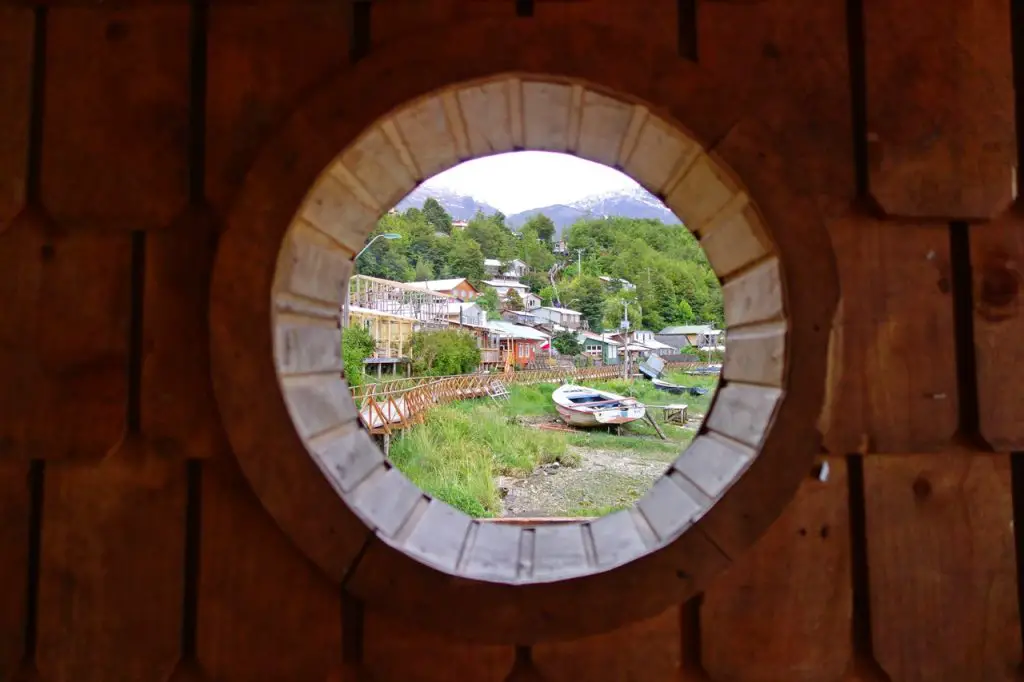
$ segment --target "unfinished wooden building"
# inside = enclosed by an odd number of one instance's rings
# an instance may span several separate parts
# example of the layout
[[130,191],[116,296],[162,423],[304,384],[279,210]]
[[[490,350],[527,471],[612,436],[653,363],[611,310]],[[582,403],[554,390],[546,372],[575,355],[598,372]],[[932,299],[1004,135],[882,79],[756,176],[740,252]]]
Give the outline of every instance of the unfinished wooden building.
[[[1024,225],[1016,194],[1024,68],[1024,15],[1013,2],[770,0],[189,0],[119,2],[0,0],[0,681],[234,680],[876,682],[1017,680],[1022,656],[1017,548],[1024,546],[1024,412],[1021,289]],[[583,523],[520,527],[476,522],[421,494],[385,461],[362,429],[339,370],[337,307],[355,255],[378,217],[426,177],[467,159],[518,149],[563,151],[619,168],[661,197],[695,231],[724,285],[729,344],[721,389],[701,433],[637,508]]]

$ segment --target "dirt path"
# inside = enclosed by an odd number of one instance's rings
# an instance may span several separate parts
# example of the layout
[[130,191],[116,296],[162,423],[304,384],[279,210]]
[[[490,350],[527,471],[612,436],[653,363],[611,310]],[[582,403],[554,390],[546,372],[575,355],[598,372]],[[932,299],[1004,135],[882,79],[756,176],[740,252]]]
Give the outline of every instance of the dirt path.
[[648,490],[654,480],[660,476],[676,455],[658,452],[631,451],[621,452],[570,447],[570,450],[580,455],[581,461],[577,467],[567,467],[554,464],[542,466],[526,478],[499,477],[498,485],[506,494],[504,498],[504,517],[537,517],[599,515],[617,508],[631,505]]

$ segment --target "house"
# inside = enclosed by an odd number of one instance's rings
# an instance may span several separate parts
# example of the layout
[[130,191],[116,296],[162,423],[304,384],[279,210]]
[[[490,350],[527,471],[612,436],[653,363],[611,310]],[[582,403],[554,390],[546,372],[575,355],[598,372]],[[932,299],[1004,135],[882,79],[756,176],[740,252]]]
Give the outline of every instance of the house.
[[421,281],[410,282],[409,284],[413,286],[427,289],[433,292],[442,294],[462,300],[473,300],[479,296],[481,292],[474,287],[466,278],[454,278],[450,279]]
[[385,366],[389,374],[397,374],[410,368],[408,353],[412,336],[420,327],[419,321],[412,317],[393,314],[374,309],[349,306],[346,311],[346,327],[361,327],[368,332],[374,343],[374,350],[364,361],[367,371],[379,377],[383,376]]
[[452,229],[465,229],[468,225],[468,221],[464,220],[454,220],[452,223]]
[[541,298],[532,292],[527,291],[525,294],[521,295],[524,305],[525,311],[532,311],[540,307],[542,302]]
[[486,274],[492,276],[496,276],[513,279],[517,280],[529,271],[528,265],[524,262],[518,259],[506,263],[506,268],[502,269],[503,261],[496,259],[484,259],[484,266]]
[[583,347],[583,352],[595,360],[599,360],[606,365],[618,364],[619,344],[599,334],[587,331],[579,333],[577,338]]
[[560,240],[554,244],[552,249],[554,254],[564,254],[568,253],[568,248],[566,243],[564,240]]
[[487,318],[486,311],[476,303],[453,299],[448,305],[447,314],[449,321],[465,325],[481,326],[485,325]]
[[635,290],[636,286],[627,280],[619,278],[614,278],[607,276],[599,276],[599,279],[611,288],[617,288],[628,291]]
[[501,315],[502,319],[515,324],[536,327],[538,323],[536,316],[529,312],[525,311],[520,311],[504,310]]
[[485,280],[483,283],[494,288],[497,292],[499,298],[504,299],[509,290],[515,290],[518,295],[522,298],[529,292],[529,287],[516,280],[511,280],[495,279],[493,280]]
[[538,320],[545,321],[563,326],[571,330],[575,330],[581,328],[581,313],[573,310],[550,306],[542,306],[532,311],[537,316]]
[[710,325],[682,325],[666,327],[654,336],[656,340],[669,346],[678,351],[689,346],[700,349],[714,348],[720,345],[722,330],[716,330]]
[[503,321],[488,321],[487,326],[498,339],[506,367],[523,367],[535,363],[538,355],[550,352],[550,336],[538,330],[502,320]]

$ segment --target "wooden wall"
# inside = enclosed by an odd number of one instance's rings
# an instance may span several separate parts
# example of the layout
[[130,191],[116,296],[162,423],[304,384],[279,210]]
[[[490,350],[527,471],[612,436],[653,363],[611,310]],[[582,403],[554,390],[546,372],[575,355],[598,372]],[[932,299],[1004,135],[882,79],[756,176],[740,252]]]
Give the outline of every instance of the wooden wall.
[[[1011,34],[1011,1],[906,0],[899,2],[648,0],[378,0],[374,2],[120,3],[114,6],[59,0],[35,7],[0,2],[0,680],[446,680],[712,680],[716,682],[896,682],[1018,679],[1021,656],[1014,500],[1024,447],[1024,314],[1020,305],[1024,218],[1014,206],[1018,149],[1014,55],[1024,51],[1024,35]],[[753,550],[697,599],[645,622],[592,638],[525,648],[470,645],[416,629],[343,598],[271,521],[241,475],[219,423],[208,370],[207,287],[221,221],[262,142],[326,75],[404,36],[480,17],[565,21],[567,42],[577,21],[635,33],[641,44],[665,45],[718,74],[754,114],[783,136],[801,191],[817,200],[836,248],[843,300],[835,328],[829,408],[823,420],[826,482],[810,476],[787,511]],[[629,55],[594,54],[610,64]]]

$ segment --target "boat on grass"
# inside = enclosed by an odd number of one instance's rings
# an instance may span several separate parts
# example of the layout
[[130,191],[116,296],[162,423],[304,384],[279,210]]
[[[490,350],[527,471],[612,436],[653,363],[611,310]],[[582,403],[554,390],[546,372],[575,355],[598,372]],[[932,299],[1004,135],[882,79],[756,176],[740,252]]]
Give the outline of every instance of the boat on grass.
[[658,389],[672,394],[679,395],[686,393],[688,389],[688,387],[676,384],[655,378],[651,380],[652,384]]
[[562,420],[573,426],[582,427],[591,427],[605,425],[620,425],[643,419],[646,413],[646,406],[634,399],[609,392],[572,384],[564,384],[553,392],[552,399]]

